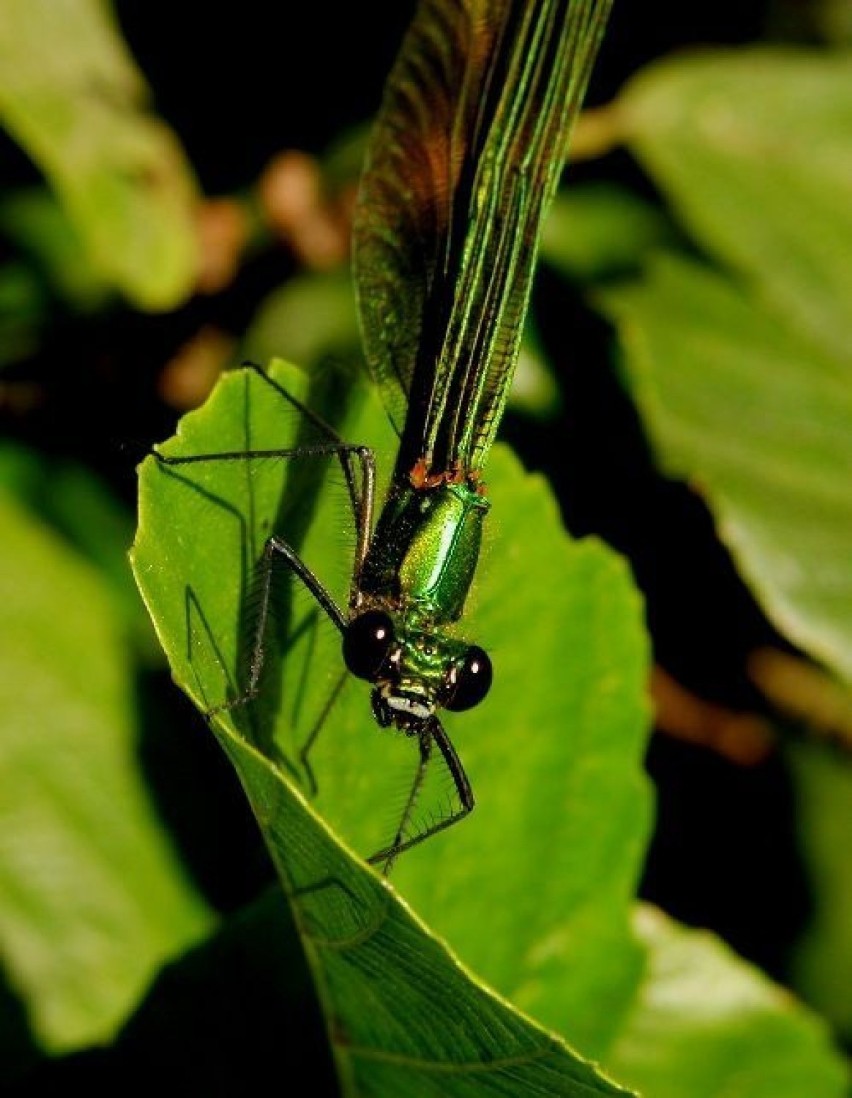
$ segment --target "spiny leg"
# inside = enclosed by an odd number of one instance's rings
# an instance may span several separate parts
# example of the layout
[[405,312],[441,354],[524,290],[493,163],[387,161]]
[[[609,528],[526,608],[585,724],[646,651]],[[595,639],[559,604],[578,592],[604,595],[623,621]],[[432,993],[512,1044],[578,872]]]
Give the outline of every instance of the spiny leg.
[[[251,461],[277,459],[335,456],[340,460],[346,477],[349,499],[356,525],[356,541],[353,568],[353,576],[357,579],[366,555],[372,523],[375,493],[375,459],[372,449],[363,445],[334,442],[293,447],[217,452],[188,455],[165,455],[153,448],[151,455],[163,466],[168,467],[217,462]],[[359,461],[361,468],[361,485],[356,487],[349,460],[354,457]]]
[[418,792],[425,772],[424,753],[424,743],[428,743],[425,757],[427,762],[433,741],[437,744],[453,780],[460,803],[459,809],[442,819],[433,823],[422,832],[402,842],[402,833],[408,819],[404,817],[393,844],[371,856],[368,860],[371,864],[384,863],[383,872],[387,874],[393,862],[399,855],[458,822],[470,813],[475,805],[473,791],[460,759],[440,722],[433,716],[420,733],[421,763],[407,807],[408,814],[413,806],[413,797]]
[[[317,428],[328,441],[292,447],[234,450],[170,456],[153,449],[152,455],[164,467],[184,466],[222,461],[229,462],[330,456],[339,459],[346,481],[349,500],[356,526],[356,542],[354,550],[352,595],[357,589],[357,582],[367,549],[371,530],[375,491],[375,462],[372,450],[366,446],[345,443],[329,425],[270,376],[256,363],[247,361],[242,364]],[[265,655],[264,640],[270,611],[273,563],[278,553],[311,592],[340,631],[345,627],[345,618],[323,585],[283,537],[275,535],[267,541],[258,567],[260,572],[261,604],[251,652],[248,685],[239,697],[210,711],[207,715],[243,704],[256,696]],[[342,684],[338,684],[303,752],[311,746]],[[360,464],[360,484],[352,466],[353,458]]]
[[[365,491],[373,494],[375,476],[373,453],[368,447],[347,444],[335,429],[307,405],[293,395],[261,366],[250,360],[244,360],[240,367],[251,372],[279,398],[290,406],[305,420],[311,423],[325,442],[317,445],[307,444],[290,448],[264,449],[251,449],[175,457],[168,457],[153,448],[151,452],[162,464],[173,465],[219,460],[232,460],[271,457],[282,458],[315,454],[336,454],[340,461],[347,484],[351,506],[357,522],[364,503],[363,496]],[[358,457],[362,467],[362,478],[360,492],[348,460],[353,454]]]
[[[256,363],[247,361],[242,364],[310,422],[327,441],[292,447],[213,452],[200,454],[169,456],[153,449],[152,454],[159,463],[168,467],[224,461],[228,462],[301,457],[336,456],[341,465],[356,529],[350,601],[354,606],[357,599],[359,577],[368,548],[373,519],[376,481],[374,452],[367,446],[345,443],[333,428],[270,376]],[[340,631],[345,627],[346,619],[326,588],[282,537],[275,535],[268,540],[258,566],[260,575],[260,606],[250,656],[248,684],[239,696],[208,711],[207,716],[245,704],[257,696],[265,657],[265,639],[270,614],[274,561],[281,557],[304,584]],[[300,752],[300,759],[304,766],[312,793],[316,793],[316,780],[307,758],[347,678],[344,671],[332,691]],[[360,466],[360,480],[353,469],[353,460]]]
[[[165,465],[194,463],[205,461],[334,454],[338,456],[345,471],[357,532],[352,574],[353,578],[350,599],[357,592],[359,575],[368,548],[375,499],[375,462],[372,450],[365,446],[333,443],[328,445],[264,451],[223,452],[212,454],[179,456],[170,458],[155,452],[155,456]],[[280,553],[293,572],[300,578],[341,633],[346,626],[346,619],[319,579],[304,563],[293,548],[280,535],[268,539],[260,564],[261,582],[260,608],[251,654],[248,686],[238,697],[209,711],[208,716],[246,703],[256,697],[265,657],[264,639],[271,609],[273,552]],[[316,779],[307,757],[343,687],[348,673],[342,672],[300,752],[300,759],[304,766],[312,795],[317,793]],[[361,484],[357,490],[349,461],[354,456],[361,465]],[[274,388],[296,403],[278,384],[268,379]]]
[[[347,444],[335,429],[308,406],[294,396],[258,364],[250,360],[243,360],[241,367],[251,372],[280,398],[314,426],[327,442],[317,445],[309,444],[288,448],[234,451],[175,457],[168,457],[153,448],[151,452],[162,464],[173,465],[219,460],[230,460],[336,454],[340,462],[359,536],[356,548],[356,571],[360,571],[360,567],[366,554],[367,542],[371,526],[375,487],[375,462],[372,450],[366,446]],[[357,484],[350,463],[353,455],[359,460],[361,467],[361,484]]]
[[264,383],[278,394],[285,402],[289,404],[308,420],[331,441],[343,442],[343,441],[336,431],[320,416],[300,400],[292,395],[285,387],[278,382],[259,364],[247,359],[241,363],[241,367],[252,372]]
[[208,463],[216,461],[250,461],[268,459],[281,459],[298,457],[355,455],[362,461],[372,461],[372,452],[369,447],[341,442],[329,442],[303,445],[291,447],[250,449],[214,452],[188,455],[166,455],[154,448],[150,452],[159,463],[165,466],[172,466]]
[[266,542],[260,564],[260,605],[251,652],[248,683],[242,693],[238,697],[213,708],[207,713],[208,717],[247,703],[256,697],[265,659],[265,637],[270,614],[273,570],[275,561],[281,557],[288,567],[302,582],[339,631],[343,631],[346,625],[346,618],[333,598],[318,578],[306,565],[288,543],[277,535],[273,535]]
[[[246,705],[257,697],[266,657],[266,635],[272,608],[273,574],[276,561],[281,560],[304,585],[341,634],[347,625],[346,616],[321,581],[282,537],[273,534],[267,541],[259,564],[260,588],[259,608],[251,646],[248,683],[236,697],[206,710],[205,715],[209,720],[219,713]],[[348,672],[344,670],[335,684],[299,753],[299,759],[303,766],[307,777],[310,795],[315,796],[318,790],[316,778],[307,756],[317,739],[348,677]]]
[[[335,430],[321,417],[292,394],[273,378],[258,364],[250,360],[243,360],[242,367],[250,370],[310,422],[331,442],[339,446],[338,455],[347,485],[351,505],[360,534],[365,528],[368,534],[371,526],[372,509],[375,490],[375,465],[372,450],[367,447],[349,447]],[[349,461],[353,454],[360,460],[362,477],[360,487],[356,483]],[[356,561],[360,570],[366,551],[366,542],[360,540],[356,552]]]
[[368,860],[371,864],[382,862],[382,873],[387,876],[396,857],[410,843],[403,843],[403,836],[410,819],[423,784],[432,748],[432,737],[425,729],[418,735],[419,754],[418,767],[392,844],[387,848],[371,856]]

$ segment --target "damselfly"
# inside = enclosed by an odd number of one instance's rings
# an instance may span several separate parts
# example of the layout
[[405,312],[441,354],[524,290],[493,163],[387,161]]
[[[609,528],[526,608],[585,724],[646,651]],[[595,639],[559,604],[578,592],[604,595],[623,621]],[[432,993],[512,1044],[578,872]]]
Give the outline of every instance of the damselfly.
[[[377,722],[409,736],[419,749],[415,774],[393,839],[369,859],[387,869],[399,854],[458,821],[474,808],[474,792],[437,712],[467,710],[485,699],[493,670],[485,650],[455,635],[477,565],[484,521],[489,509],[483,470],[509,393],[530,294],[542,220],[564,163],[569,133],[580,107],[608,14],[611,0],[421,0],[386,88],[363,171],[354,224],[354,269],[366,359],[400,440],[389,490],[377,517],[375,461],[370,447],[348,444],[307,409],[317,440],[308,447],[163,457],[162,464],[325,456],[340,461],[358,530],[348,603],[344,610],[281,533],[267,539],[259,565],[260,603],[247,683],[228,708],[256,697],[266,656],[265,635],[274,607],[273,572],[282,563],[307,589],[341,634],[343,661],[351,674],[372,684],[372,711]],[[419,794],[436,749],[453,780],[454,806],[419,829],[411,827]],[[290,403],[299,403],[255,366],[256,371]],[[306,761],[314,735],[301,751]]]

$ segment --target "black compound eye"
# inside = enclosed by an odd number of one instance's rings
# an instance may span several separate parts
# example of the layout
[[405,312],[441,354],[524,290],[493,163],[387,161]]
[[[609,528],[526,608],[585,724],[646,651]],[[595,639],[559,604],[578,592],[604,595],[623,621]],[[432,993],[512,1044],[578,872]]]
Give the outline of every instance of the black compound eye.
[[394,625],[389,615],[379,610],[369,610],[352,620],[347,626],[343,636],[343,657],[349,671],[357,677],[372,681],[378,674],[394,641]]
[[455,668],[450,681],[450,692],[443,706],[452,711],[462,711],[476,706],[487,694],[491,686],[493,675],[491,660],[485,651],[477,646],[472,646],[467,649],[463,662]]

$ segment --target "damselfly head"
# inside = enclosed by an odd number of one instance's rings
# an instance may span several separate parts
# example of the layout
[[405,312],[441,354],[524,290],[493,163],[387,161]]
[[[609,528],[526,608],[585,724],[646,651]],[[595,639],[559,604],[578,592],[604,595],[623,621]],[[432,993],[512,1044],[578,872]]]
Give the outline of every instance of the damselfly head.
[[372,701],[375,717],[382,726],[394,725],[404,731],[414,732],[440,708],[458,711],[472,708],[487,695],[492,679],[492,666],[488,655],[477,645],[469,645],[418,625],[414,625],[381,609],[369,609],[352,619],[347,626],[343,638],[343,656],[350,673],[375,684]]

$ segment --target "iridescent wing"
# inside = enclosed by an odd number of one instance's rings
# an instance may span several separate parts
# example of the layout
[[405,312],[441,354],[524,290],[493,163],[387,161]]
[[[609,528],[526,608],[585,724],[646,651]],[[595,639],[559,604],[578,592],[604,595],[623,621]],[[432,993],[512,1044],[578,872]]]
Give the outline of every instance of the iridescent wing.
[[397,469],[404,474],[420,461],[431,471],[480,470],[496,434],[516,362],[532,282],[542,219],[563,167],[570,129],[582,102],[612,0],[421,0],[388,83],[370,144],[355,213],[354,260],[365,355],[401,440]]

